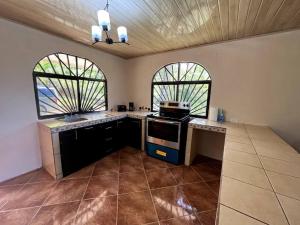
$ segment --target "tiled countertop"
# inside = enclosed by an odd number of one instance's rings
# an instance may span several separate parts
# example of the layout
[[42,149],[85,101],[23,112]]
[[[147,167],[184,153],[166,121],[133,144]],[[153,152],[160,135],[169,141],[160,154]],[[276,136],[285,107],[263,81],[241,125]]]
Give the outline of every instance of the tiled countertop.
[[228,123],[218,123],[201,119],[194,119],[189,123],[189,127],[226,133],[221,182],[219,204],[219,225],[258,225],[262,224],[277,225],[300,225],[300,155],[290,146],[286,143],[268,127]]
[[41,125],[45,126],[50,129],[52,133],[59,132],[72,129],[103,123],[120,119],[124,118],[128,116],[128,117],[140,119],[144,119],[147,115],[152,114],[152,112],[136,111],[131,112],[127,111],[128,112],[103,112],[89,113],[81,115],[80,117],[84,118],[88,119],[87,120],[75,122],[69,123],[71,122],[65,122],[62,120],[55,119],[41,120],[38,123]]

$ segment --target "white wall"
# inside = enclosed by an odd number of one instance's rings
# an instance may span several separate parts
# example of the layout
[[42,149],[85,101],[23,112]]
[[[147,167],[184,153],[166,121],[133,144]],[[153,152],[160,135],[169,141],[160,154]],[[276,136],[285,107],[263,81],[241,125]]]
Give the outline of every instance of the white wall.
[[59,51],[85,57],[96,63],[102,69],[108,80],[108,95],[109,109],[115,105],[127,103],[126,85],[126,77],[124,71],[125,60],[115,56],[69,41],[14,23],[0,19],[0,51],[1,55],[0,62],[0,181],[7,179],[40,167],[41,163],[36,123],[37,117],[33,87],[32,72],[34,66],[38,60],[49,54]]
[[269,125],[291,145],[300,150],[300,65],[299,61],[300,57],[300,30],[289,32],[217,44],[181,50],[172,51],[154,55],[140,57],[128,60],[127,67],[128,78],[130,82],[129,87],[129,99],[140,105],[150,106],[151,98],[151,81],[154,74],[158,69],[168,63],[182,61],[188,61],[197,62],[203,65],[209,72],[212,78],[212,82],[211,105],[222,107],[226,110],[226,119],[255,124]]

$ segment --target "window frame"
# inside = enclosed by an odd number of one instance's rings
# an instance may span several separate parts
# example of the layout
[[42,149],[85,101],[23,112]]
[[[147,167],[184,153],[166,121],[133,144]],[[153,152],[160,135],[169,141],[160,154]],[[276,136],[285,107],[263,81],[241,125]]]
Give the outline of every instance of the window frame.
[[211,78],[210,80],[187,81],[166,81],[154,82],[154,80],[157,74],[161,70],[165,68],[170,65],[174,64],[178,64],[178,74],[180,74],[180,64],[183,63],[192,63],[202,67],[208,74],[210,78],[210,76],[208,72],[204,66],[198,63],[194,62],[189,62],[182,61],[178,62],[175,62],[167,64],[163,66],[155,72],[153,78],[152,77],[151,92],[151,111],[156,112],[158,112],[153,109],[154,95],[153,96],[154,91],[154,86],[157,85],[175,85],[176,87],[176,100],[174,101],[178,101],[179,93],[179,86],[182,85],[201,84],[208,84],[207,103],[206,111],[205,116],[191,114],[192,117],[201,118],[207,119],[208,118],[210,102],[211,90],[212,82]]
[[[108,110],[107,84],[107,80],[105,75],[101,69],[92,61],[84,57],[82,57],[62,52],[55,52],[41,58],[35,65],[32,72],[34,89],[35,100],[37,111],[38,119],[42,119],[57,118],[62,117],[66,115],[92,113],[96,111],[86,111],[82,110],[81,99],[82,101],[82,96],[79,86],[80,88],[80,81],[91,81],[102,82],[104,85],[104,94],[105,110],[102,111],[104,111]],[[40,108],[38,89],[37,77],[51,78],[56,79],[60,79],[68,81],[69,80],[76,81],[77,88],[77,92],[78,110],[71,113],[64,113],[48,115],[41,115]],[[43,72],[39,72],[35,71],[34,70],[41,60],[52,55],[56,55],[57,54],[62,54],[68,56],[75,57],[76,61],[76,76],[61,74],[55,74]],[[96,66],[103,75],[104,79],[100,79],[83,77],[79,76],[78,65],[78,58],[91,62],[91,66],[92,65]],[[86,67],[84,72],[82,74],[89,70]],[[70,68],[66,67],[70,70],[70,74],[73,73]],[[50,60],[49,59],[50,64],[52,64]]]

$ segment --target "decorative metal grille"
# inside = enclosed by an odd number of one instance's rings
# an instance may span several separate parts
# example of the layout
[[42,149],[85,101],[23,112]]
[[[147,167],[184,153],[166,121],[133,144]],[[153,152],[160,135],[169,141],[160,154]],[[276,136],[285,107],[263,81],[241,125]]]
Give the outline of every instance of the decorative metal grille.
[[67,114],[76,113],[83,113],[87,112],[107,110],[107,84],[106,79],[102,71],[92,62],[87,59],[62,53],[56,53],[45,57],[36,64],[33,73],[33,77],[36,100],[38,115],[39,118],[46,118],[55,117]]
[[200,65],[195,63],[180,62],[167,65],[162,68],[154,75],[152,83],[152,111],[159,111],[159,103],[162,101],[183,101],[190,102],[191,108],[191,115],[198,117],[207,118],[208,116],[209,105],[211,85],[211,80],[209,75],[205,68]]

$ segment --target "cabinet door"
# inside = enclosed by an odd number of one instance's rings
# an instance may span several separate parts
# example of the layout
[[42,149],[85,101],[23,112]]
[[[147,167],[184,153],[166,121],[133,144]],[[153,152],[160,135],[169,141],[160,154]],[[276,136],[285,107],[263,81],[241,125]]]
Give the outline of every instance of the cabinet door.
[[141,121],[140,119],[128,118],[127,121],[128,125],[127,136],[127,141],[128,145],[138,149],[141,149],[141,136],[142,132],[141,127]]
[[82,168],[82,163],[80,153],[78,146],[78,135],[77,130],[69,130],[67,131],[61,132],[59,133],[60,141],[60,146],[61,160],[62,166],[63,176],[66,176]]
[[115,140],[116,138],[116,148],[119,149],[125,147],[127,143],[127,139],[128,127],[127,119],[122,119],[117,121],[116,135]]
[[101,144],[101,130],[97,125],[93,126],[85,127],[78,129],[78,135],[79,145],[78,145],[82,161],[85,166],[90,164],[91,163],[96,161],[102,157]]
[[101,129],[101,150],[102,150],[104,155],[106,155],[116,150],[117,138],[116,132],[117,124],[115,120],[114,122],[110,122],[106,123],[100,125]]

